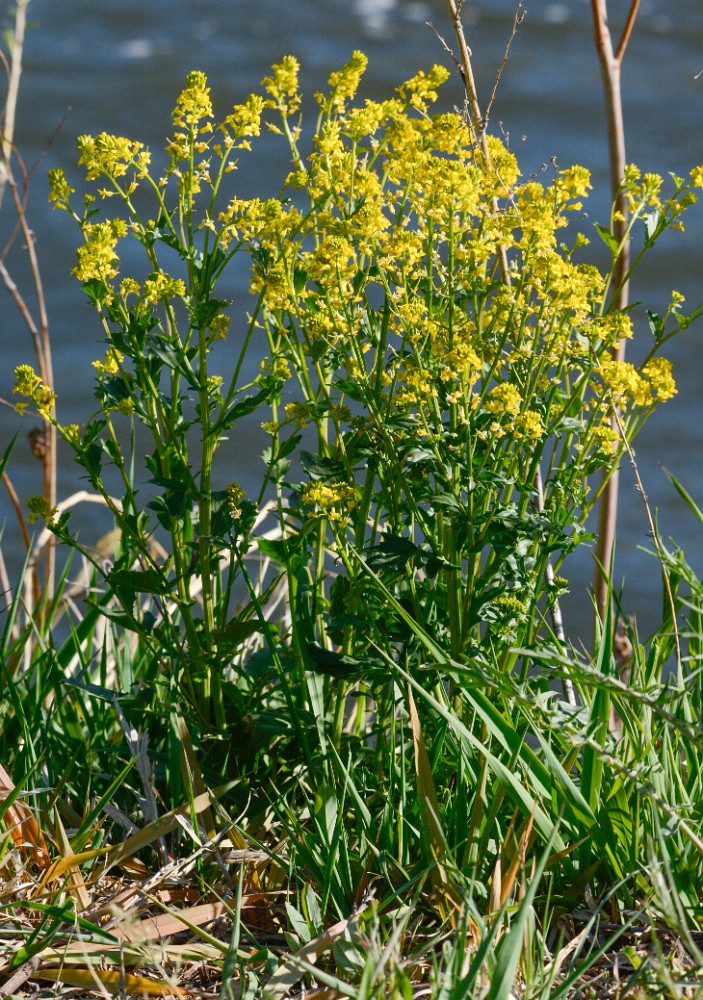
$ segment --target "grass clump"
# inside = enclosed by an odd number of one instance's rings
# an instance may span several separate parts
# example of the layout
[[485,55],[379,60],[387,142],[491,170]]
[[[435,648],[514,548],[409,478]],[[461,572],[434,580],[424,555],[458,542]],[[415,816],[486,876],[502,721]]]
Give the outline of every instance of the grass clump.
[[[2,739],[14,776],[5,801],[6,903],[13,950],[5,953],[7,978],[27,973],[80,988],[181,995],[178,990],[220,990],[220,996],[314,996],[562,997],[593,983],[665,982],[675,996],[702,966],[697,935],[702,867],[700,767],[700,585],[679,554],[660,553],[669,583],[665,622],[647,643],[607,613],[590,656],[580,655],[565,641],[558,613],[568,555],[590,538],[584,527],[599,491],[654,408],[677,391],[661,346],[691,321],[675,292],[665,316],[653,318],[650,349],[639,367],[612,357],[634,328],[630,310],[617,309],[614,278],[625,241],[641,240],[633,267],[696,199],[701,170],[671,183],[629,167],[622,185],[629,204],[628,228],[597,227],[612,256],[606,272],[580,260],[588,240],[574,221],[591,186],[585,168],[556,171],[548,184],[521,181],[515,156],[494,136],[483,147],[460,115],[432,113],[446,70],[419,73],[385,102],[355,101],[366,59],[359,52],[328,82],[307,153],[296,60],[286,57],[247,100],[216,121],[205,75],[191,72],[174,110],[165,166],[153,174],[151,153],[139,142],[105,133],[78,140],[89,188],[78,210],[70,180],[52,170],[50,199],[74,219],[83,237],[74,271],[100,318],[105,345],[96,367],[96,410],[80,427],[59,421],[61,394],[25,364],[16,370],[15,392],[63,437],[96,499],[110,511],[115,530],[98,548],[86,546],[71,525],[71,504],[33,497],[29,509],[47,525],[36,546],[59,543],[74,554],[54,592],[45,588],[28,614],[19,592],[4,621],[3,668],[8,695]],[[276,197],[241,199],[229,176],[265,125],[291,147],[291,171]],[[226,438],[248,433],[255,419],[268,435],[259,489],[248,495],[221,458]],[[240,316],[217,289],[235,256],[249,260],[251,301]],[[123,274],[126,245],[139,245],[141,269]],[[662,946],[664,932],[675,933],[680,956]],[[622,949],[618,966],[606,966],[614,944]],[[266,357],[252,379],[251,353]],[[676,626],[686,606],[691,628]]]

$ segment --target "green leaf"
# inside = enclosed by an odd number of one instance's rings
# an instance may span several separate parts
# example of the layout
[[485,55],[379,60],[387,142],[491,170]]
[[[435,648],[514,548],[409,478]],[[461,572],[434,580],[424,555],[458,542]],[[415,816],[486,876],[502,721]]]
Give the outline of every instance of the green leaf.
[[381,543],[371,549],[367,557],[368,564],[374,571],[389,570],[393,572],[402,572],[410,560],[422,554],[420,548],[408,539],[400,536],[386,535]]
[[194,325],[201,327],[207,327],[217,315],[229,307],[232,303],[232,299],[222,300],[212,298],[205,301],[198,301],[192,313],[193,317]]
[[148,350],[165,364],[170,370],[179,372],[188,382],[191,387],[197,388],[195,374],[184,357],[183,350],[159,335],[153,335],[148,338]]
[[324,649],[315,643],[307,643],[307,649],[311,664],[315,672],[338,678],[349,677],[362,672],[364,664],[355,658]]
[[155,569],[139,570],[114,569],[107,576],[108,581],[115,589],[127,590],[136,593],[166,594],[170,592],[171,586],[161,571]]
[[259,621],[251,620],[245,621],[234,619],[224,626],[224,628],[217,630],[213,633],[213,638],[218,645],[225,645],[233,648],[239,645],[252,635],[258,633],[262,633],[265,631],[263,626]]
[[269,399],[271,391],[267,388],[261,390],[253,395],[248,395],[234,405],[226,414],[219,423],[219,426],[226,427],[230,427],[239,419],[253,412]]
[[619,246],[618,241],[608,228],[596,223],[595,228],[602,239],[613,255],[617,255]]
[[307,451],[303,450],[300,455],[300,462],[307,474],[313,479],[317,479],[325,482],[345,480],[346,482],[347,473],[344,465],[334,459],[313,454]]
[[289,552],[289,545],[287,539],[277,539],[257,538],[257,546],[261,553],[271,559],[279,565],[285,567],[287,563]]

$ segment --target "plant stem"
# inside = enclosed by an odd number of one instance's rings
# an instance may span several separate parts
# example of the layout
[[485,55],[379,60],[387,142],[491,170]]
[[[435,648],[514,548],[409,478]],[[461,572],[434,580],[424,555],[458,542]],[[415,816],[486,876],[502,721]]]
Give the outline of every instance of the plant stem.
[[[621,246],[615,265],[614,280],[616,295],[613,307],[624,310],[628,303],[629,242],[626,238],[627,228],[627,202],[621,185],[625,169],[625,143],[621,86],[621,65],[639,7],[639,0],[632,0],[624,28],[618,46],[614,50],[607,14],[607,0],[591,0],[595,39],[601,70],[606,109],[609,150],[611,195],[614,207],[613,234]],[[615,538],[619,483],[619,473],[616,469],[605,483],[600,504],[594,587],[597,614],[603,621],[609,591],[608,582]],[[625,345],[624,339],[612,352],[616,361],[624,361]],[[613,427],[617,431],[618,425],[613,417]]]
[[8,78],[7,91],[4,109],[4,117],[2,131],[2,165],[0,165],[0,208],[9,174],[9,162],[12,154],[15,122],[20,80],[22,69],[22,62],[26,23],[26,10],[29,0],[17,0],[15,12],[15,24],[11,32],[10,43],[10,64],[8,69],[6,64]]

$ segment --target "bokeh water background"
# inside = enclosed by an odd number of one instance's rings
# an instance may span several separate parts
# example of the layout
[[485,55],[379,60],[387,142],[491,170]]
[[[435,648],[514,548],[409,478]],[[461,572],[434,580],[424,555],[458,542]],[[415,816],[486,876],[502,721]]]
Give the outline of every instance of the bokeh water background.
[[[312,112],[312,95],[357,47],[370,57],[362,95],[382,99],[400,82],[437,61],[452,66],[426,21],[452,41],[444,0],[97,0],[31,0],[16,138],[32,177],[27,214],[36,233],[51,324],[56,386],[63,422],[83,422],[92,410],[90,361],[102,355],[101,328],[71,274],[78,234],[64,213],[49,210],[45,172],[58,164],[77,179],[75,136],[104,130],[137,138],[159,150],[170,127],[170,111],[188,70],[201,69],[208,73],[219,113],[254,90],[272,63],[291,52],[302,62],[301,82]],[[599,69],[593,44],[589,0],[525,0],[526,17],[513,44],[493,108],[492,124],[507,135],[525,173],[541,174],[552,159],[561,167],[578,161],[592,170],[596,192],[589,201],[586,229],[608,212],[607,156]],[[703,5],[699,0],[644,0],[625,61],[623,77],[628,159],[649,171],[684,173],[703,159]],[[652,507],[658,510],[662,535],[675,537],[697,569],[703,571],[703,529],[685,509],[661,468],[667,466],[703,506],[702,418],[703,322],[669,345],[680,394],[658,412],[636,443],[638,463]],[[649,545],[645,515],[630,473],[625,469],[620,507],[616,580],[624,580],[627,610],[636,613],[643,633],[655,626],[661,604],[660,577],[655,560],[640,550]],[[631,296],[657,311],[666,307],[672,287],[686,295],[689,305],[703,298],[703,203],[690,213],[686,232],[666,239],[635,280]],[[514,0],[466,0],[465,22],[482,102],[487,100],[513,22]],[[251,162],[244,161],[236,180],[243,196],[276,192],[288,168],[284,144],[266,136]],[[13,366],[32,359],[30,340],[6,293],[0,288],[0,396],[10,400]],[[38,465],[25,440],[29,425],[3,406],[0,410],[0,448],[22,428],[11,472],[22,497],[40,489]],[[225,452],[217,476],[254,485],[260,474],[262,440],[254,422]],[[590,609],[587,587],[592,571],[592,554],[585,552],[571,563],[572,594],[564,608],[571,636],[590,634]],[[13,567],[21,560],[19,537],[3,493],[0,499],[4,553]],[[77,467],[63,455],[58,479],[60,498],[82,487]],[[235,309],[246,310],[246,274],[235,272],[219,293],[236,297]],[[85,539],[107,529],[93,507],[81,516]],[[638,342],[629,351],[633,360],[646,349],[648,333],[639,310]],[[629,0],[610,0],[611,20],[618,26],[629,7]],[[443,88],[445,107],[461,99],[457,76]],[[9,261],[20,286],[28,277],[16,252]],[[0,231],[6,235],[10,219],[6,201]],[[604,260],[594,238],[593,259]]]

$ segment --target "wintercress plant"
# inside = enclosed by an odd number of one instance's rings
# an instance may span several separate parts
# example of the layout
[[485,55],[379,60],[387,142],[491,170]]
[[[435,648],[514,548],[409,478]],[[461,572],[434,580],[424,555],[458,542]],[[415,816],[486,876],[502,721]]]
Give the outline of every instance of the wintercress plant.
[[[621,249],[609,227],[597,227],[612,256],[606,273],[585,261],[581,211],[591,185],[586,168],[555,170],[549,182],[522,181],[516,157],[497,137],[489,137],[487,159],[466,122],[456,113],[432,113],[448,71],[438,66],[404,83],[390,100],[354,102],[366,60],[358,51],[316,99],[320,109],[312,136],[303,127],[297,61],[287,56],[263,82],[264,95],[253,94],[216,122],[205,74],[191,72],[176,105],[163,176],[153,173],[151,153],[140,142],[104,133],[79,139],[80,162],[92,187],[80,212],[73,207],[74,190],[60,169],[50,172],[51,202],[72,214],[83,235],[75,271],[102,322],[107,351],[95,365],[97,412],[82,426],[63,426],[56,416],[53,391],[26,365],[17,369],[15,389],[56,426],[114,515],[121,538],[112,564],[100,568],[112,618],[141,635],[208,727],[224,725],[222,684],[236,688],[242,638],[257,632],[281,683],[292,661],[299,683],[308,685],[321,739],[341,740],[347,685],[360,677],[373,689],[389,684],[388,664],[413,670],[440,654],[460,663],[500,662],[507,675],[517,659],[511,650],[548,641],[545,614],[567,581],[546,582],[547,560],[557,565],[585,538],[583,524],[595,498],[591,475],[616,468],[623,451],[610,419],[615,405],[629,442],[655,406],[676,393],[670,363],[656,352],[671,333],[687,324],[676,292],[665,316],[653,318],[651,350],[640,367],[611,358],[616,344],[634,333],[631,314],[612,308],[614,266]],[[667,198],[660,178],[629,167],[624,182],[631,211],[626,239],[640,239],[644,253],[695,199],[703,170],[675,179]],[[271,622],[259,597],[237,610],[232,595],[255,592],[244,561],[256,515],[266,497],[274,497],[279,537],[252,539],[287,582],[287,614]],[[265,126],[290,146],[291,170],[278,197],[241,199],[230,175]],[[218,449],[239,421],[256,413],[270,439],[259,496],[243,499],[243,492],[218,464]],[[251,260],[250,304],[219,299],[217,285],[235,256]],[[146,265],[140,278],[120,271],[125,243],[139,243]],[[70,545],[79,545],[68,523],[34,498],[34,507]],[[145,428],[147,487],[133,474],[144,435],[129,435],[130,423]],[[212,371],[211,348],[224,339],[230,351],[227,371]],[[263,359],[255,382],[243,385],[244,359],[253,352]],[[106,465],[117,471],[123,495],[116,501],[103,480]],[[320,672],[349,677],[329,699]],[[163,559],[149,542],[155,533],[169,539]],[[357,727],[365,728],[362,699],[357,701]]]

